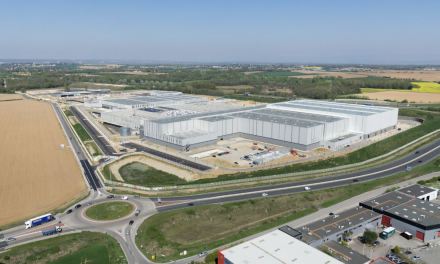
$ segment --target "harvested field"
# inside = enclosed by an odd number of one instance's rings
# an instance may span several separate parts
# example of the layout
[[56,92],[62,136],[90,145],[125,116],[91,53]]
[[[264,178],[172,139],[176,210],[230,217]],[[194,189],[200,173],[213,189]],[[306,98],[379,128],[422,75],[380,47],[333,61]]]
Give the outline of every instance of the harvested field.
[[0,101],[9,100],[19,99],[23,99],[23,96],[16,94],[0,94]]
[[86,189],[79,167],[70,148],[61,149],[59,144],[70,145],[67,140],[56,117],[52,106],[46,103],[27,100],[0,102],[0,135],[0,148],[1,172],[0,202],[2,206],[2,213],[0,217],[0,226],[12,222],[32,217],[49,211],[72,200],[77,194]]
[[404,79],[412,79],[426,81],[440,81],[440,71],[398,71],[391,70],[387,71],[379,71],[365,72],[366,76],[371,76],[386,77]]
[[297,72],[305,74],[309,74],[308,75],[304,75],[290,76],[288,77],[295,78],[313,78],[318,76],[322,77],[327,76],[333,76],[337,77],[340,76],[344,78],[362,78],[367,77],[367,75],[363,73],[342,72],[332,72],[318,71],[298,70]]
[[376,99],[379,100],[386,100],[384,99],[396,100],[399,102],[404,100],[405,99],[409,100],[407,101],[409,102],[424,103],[429,103],[440,102],[440,93],[424,93],[414,92],[394,91],[386,91],[382,92],[374,92],[368,93],[358,94],[358,96],[364,96],[374,100]]

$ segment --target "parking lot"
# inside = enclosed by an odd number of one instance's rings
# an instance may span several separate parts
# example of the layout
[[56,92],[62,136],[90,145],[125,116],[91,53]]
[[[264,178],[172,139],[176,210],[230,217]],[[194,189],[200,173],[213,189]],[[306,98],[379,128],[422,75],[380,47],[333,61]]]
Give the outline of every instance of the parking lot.
[[[375,259],[379,257],[384,257],[385,259],[386,254],[392,253],[391,250],[397,245],[400,247],[402,252],[406,252],[405,251],[410,249],[411,253],[406,255],[409,259],[415,255],[419,255],[424,262],[429,263],[440,263],[440,246],[427,248],[426,243],[415,238],[408,240],[400,235],[401,233],[396,230],[396,233],[392,236],[385,240],[378,238],[380,245],[375,247],[373,252],[371,249],[371,247],[367,246],[364,249],[364,244],[359,241],[358,238],[360,235],[352,238],[352,241],[349,242],[349,247],[358,252],[368,257],[368,258]],[[375,229],[378,234],[384,230],[380,226]],[[440,240],[438,239],[433,241],[440,244]]]

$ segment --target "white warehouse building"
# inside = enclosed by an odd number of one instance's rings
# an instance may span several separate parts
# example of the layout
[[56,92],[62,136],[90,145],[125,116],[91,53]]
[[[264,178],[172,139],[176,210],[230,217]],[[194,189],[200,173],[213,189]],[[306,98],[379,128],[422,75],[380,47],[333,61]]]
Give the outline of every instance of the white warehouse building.
[[177,117],[143,121],[143,130],[140,137],[148,141],[182,151],[187,151],[216,144],[219,141],[236,137],[241,137],[303,150],[313,149],[317,147],[336,148],[389,131],[397,127],[398,108],[379,107],[332,102],[306,100],[300,100],[273,104],[257,107],[250,107],[213,112],[208,112]]

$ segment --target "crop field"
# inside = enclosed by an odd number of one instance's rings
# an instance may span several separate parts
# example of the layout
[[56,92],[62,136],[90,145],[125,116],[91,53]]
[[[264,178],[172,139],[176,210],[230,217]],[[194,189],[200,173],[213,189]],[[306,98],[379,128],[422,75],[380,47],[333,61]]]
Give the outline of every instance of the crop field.
[[[436,83],[428,82],[413,82],[411,83],[420,86],[420,88],[414,88],[410,91],[412,92],[425,93],[440,93],[440,84]],[[391,91],[408,92],[409,90],[386,89],[385,89],[365,88],[361,88],[362,93],[366,93],[379,92]]]
[[294,72],[288,71],[282,72],[278,71],[280,72],[265,72],[253,73],[256,74],[265,74],[269,76],[275,76],[282,77],[295,76],[310,75],[314,75],[311,71],[310,73],[300,72]]
[[0,216],[0,226],[16,221],[22,220],[42,214],[71,201],[78,194],[86,188],[81,172],[70,148],[60,148],[60,144],[69,145],[51,105],[46,103],[27,100],[0,102],[0,158],[1,162],[0,185],[0,204],[2,204],[2,212]]
[[372,92],[368,93],[358,94],[358,96],[365,96],[373,100],[387,100],[385,99],[394,100],[400,102],[406,99],[410,102],[423,103],[436,103],[440,102],[440,93],[428,93],[418,92],[398,91],[383,91],[379,92]]

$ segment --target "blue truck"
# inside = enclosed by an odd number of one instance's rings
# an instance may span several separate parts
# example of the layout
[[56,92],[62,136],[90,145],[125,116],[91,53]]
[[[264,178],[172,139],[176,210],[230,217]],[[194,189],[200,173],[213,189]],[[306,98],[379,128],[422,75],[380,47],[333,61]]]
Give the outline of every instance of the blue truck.
[[25,222],[25,228],[28,229],[30,228],[41,224],[47,222],[54,220],[53,216],[50,214],[46,214],[38,217],[33,218]]
[[43,230],[42,232],[43,236],[46,236],[62,232],[62,230],[59,226],[55,226],[53,229]]

